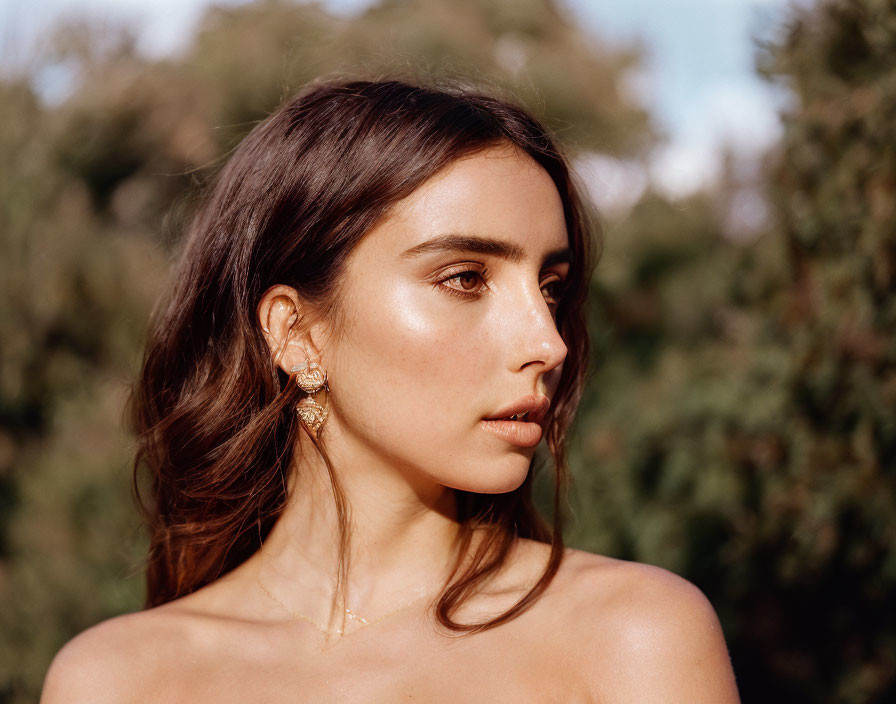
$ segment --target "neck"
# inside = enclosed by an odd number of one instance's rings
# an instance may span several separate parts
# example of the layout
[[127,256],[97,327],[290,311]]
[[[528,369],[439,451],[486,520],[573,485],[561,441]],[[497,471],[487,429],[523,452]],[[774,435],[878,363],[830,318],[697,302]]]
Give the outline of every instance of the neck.
[[364,616],[374,617],[410,599],[437,595],[454,564],[458,527],[454,491],[435,482],[409,476],[357,449],[350,453],[344,442],[327,450],[347,506],[348,550],[348,572],[342,595],[336,591],[340,559],[340,522],[329,472],[322,458],[304,433],[297,450],[287,505],[260,552],[259,578],[292,607],[320,623],[330,623],[335,613],[331,608],[342,603]]

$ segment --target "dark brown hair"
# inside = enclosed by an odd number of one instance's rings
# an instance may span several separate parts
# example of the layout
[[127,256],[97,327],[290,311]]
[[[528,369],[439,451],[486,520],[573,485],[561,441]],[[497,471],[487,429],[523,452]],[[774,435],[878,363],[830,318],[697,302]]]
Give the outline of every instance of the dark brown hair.
[[[235,150],[194,218],[169,298],[155,313],[142,367],[131,400],[131,415],[138,443],[134,464],[136,488],[149,527],[150,543],[147,571],[147,606],[158,605],[197,590],[242,563],[258,549],[287,503],[287,479],[300,429],[294,408],[300,391],[274,363],[255,316],[261,297],[273,284],[289,284],[320,315],[338,315],[339,285],[346,259],[365,234],[399,201],[453,161],[496,145],[513,145],[539,163],[554,181],[563,203],[572,258],[566,293],[557,310],[557,326],[569,350],[546,425],[546,440],[556,468],[552,526],[539,515],[532,501],[533,466],[520,488],[502,495],[477,494],[456,490],[460,527],[457,563],[435,607],[439,622],[457,632],[473,632],[505,623],[529,607],[550,584],[563,558],[562,507],[567,481],[565,438],[583,388],[589,354],[584,307],[596,252],[589,222],[566,160],[546,128],[522,108],[456,83],[427,87],[396,81],[331,81],[310,86],[255,127]],[[502,566],[517,536],[552,544],[550,559],[538,582],[513,608],[485,623],[463,624],[451,619],[461,603]],[[341,584],[349,540],[346,502],[323,447],[316,443],[329,469],[341,525]],[[474,529],[484,531],[485,538],[461,569],[461,559],[470,549]]]

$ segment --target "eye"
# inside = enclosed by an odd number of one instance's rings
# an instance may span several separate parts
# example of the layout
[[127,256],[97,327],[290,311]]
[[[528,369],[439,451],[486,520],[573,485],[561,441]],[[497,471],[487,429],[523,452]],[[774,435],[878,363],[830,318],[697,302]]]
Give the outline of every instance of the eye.
[[541,285],[541,289],[548,303],[552,305],[555,305],[559,303],[565,292],[566,288],[566,281],[560,278],[554,278],[542,283]]
[[476,298],[482,295],[484,291],[487,272],[469,269],[465,269],[451,273],[447,276],[442,278],[437,284],[448,293],[467,298]]

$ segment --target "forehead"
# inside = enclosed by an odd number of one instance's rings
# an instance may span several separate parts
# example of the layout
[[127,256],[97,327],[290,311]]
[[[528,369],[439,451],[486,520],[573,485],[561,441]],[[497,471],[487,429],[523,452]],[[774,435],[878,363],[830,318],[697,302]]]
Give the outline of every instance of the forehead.
[[437,235],[448,233],[457,233],[495,238],[522,245],[530,256],[539,256],[545,251],[567,246],[567,236],[562,201],[552,180],[545,170],[526,154],[512,147],[503,146],[489,149],[458,160],[436,174],[393,208],[389,215],[365,240],[375,236],[379,248],[391,251],[404,250]]

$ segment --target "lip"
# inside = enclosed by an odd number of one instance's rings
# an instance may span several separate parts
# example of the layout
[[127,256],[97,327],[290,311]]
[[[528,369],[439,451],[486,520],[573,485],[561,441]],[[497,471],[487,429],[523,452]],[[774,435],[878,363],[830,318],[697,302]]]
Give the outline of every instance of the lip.
[[543,430],[539,424],[526,421],[516,421],[485,419],[479,421],[484,429],[511,444],[527,448],[536,446],[542,438]]
[[[540,428],[550,407],[550,400],[545,396],[541,395],[529,394],[518,399],[511,404],[502,408],[484,420],[496,420],[529,411],[529,415],[524,423],[538,424]],[[521,422],[519,421],[502,421],[505,422]]]
[[[545,396],[529,395],[519,399],[512,404],[501,409],[492,416],[481,420],[482,427],[489,432],[510,443],[522,447],[533,447],[539,443],[543,435],[543,422],[551,403]],[[505,417],[529,411],[530,416],[524,421],[500,420]]]

